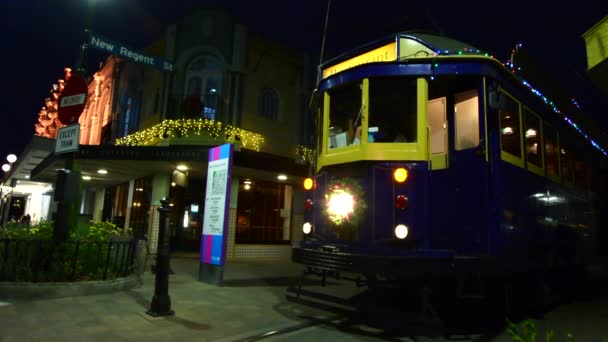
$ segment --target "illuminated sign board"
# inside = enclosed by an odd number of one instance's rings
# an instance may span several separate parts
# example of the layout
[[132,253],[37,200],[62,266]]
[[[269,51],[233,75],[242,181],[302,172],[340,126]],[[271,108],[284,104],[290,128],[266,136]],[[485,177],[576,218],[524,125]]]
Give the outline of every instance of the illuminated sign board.
[[323,69],[323,79],[334,74],[354,67],[359,65],[376,62],[386,62],[395,61],[397,57],[396,42],[391,43],[367,52],[327,68]]
[[225,262],[226,240],[228,237],[228,215],[233,148],[233,144],[225,144],[209,150],[209,161],[207,175],[207,182],[204,209],[203,227],[201,243],[201,263],[223,266]]

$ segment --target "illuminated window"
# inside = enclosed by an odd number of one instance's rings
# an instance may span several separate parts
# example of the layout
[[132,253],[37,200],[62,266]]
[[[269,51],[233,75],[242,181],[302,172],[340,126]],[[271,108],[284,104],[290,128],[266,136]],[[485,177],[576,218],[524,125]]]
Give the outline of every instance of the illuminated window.
[[526,153],[527,163],[539,168],[543,168],[542,158],[541,126],[541,120],[526,108],[524,111],[524,132]]
[[480,144],[479,131],[479,98],[477,90],[473,90],[455,95],[455,106],[454,110],[455,122],[455,150],[458,151],[476,147]]
[[277,92],[274,89],[266,87],[261,90],[258,99],[258,115],[272,120],[278,120],[278,108],[279,104]]
[[499,109],[501,144],[501,150],[517,158],[522,158],[521,147],[520,118],[520,107],[519,103],[510,97],[506,96],[504,108]]
[[249,183],[239,186],[236,229],[235,239],[237,243],[258,243],[281,244],[288,243],[291,238],[291,221],[293,205],[293,190],[291,185],[253,179]]

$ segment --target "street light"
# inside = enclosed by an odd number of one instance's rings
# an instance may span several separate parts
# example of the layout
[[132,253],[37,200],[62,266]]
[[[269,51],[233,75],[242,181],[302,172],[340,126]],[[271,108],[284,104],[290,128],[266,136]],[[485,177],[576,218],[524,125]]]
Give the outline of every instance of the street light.
[[[10,184],[11,188],[11,190],[8,201],[4,209],[4,214],[2,222],[2,225],[5,226],[8,219],[8,217],[10,209],[12,202],[12,198],[13,190],[16,184],[15,179],[13,179]],[[4,164],[2,165],[2,169],[5,173],[5,177],[7,172],[11,170],[12,164],[17,161],[17,156],[14,154],[9,154],[6,158],[9,163],[10,164]]]

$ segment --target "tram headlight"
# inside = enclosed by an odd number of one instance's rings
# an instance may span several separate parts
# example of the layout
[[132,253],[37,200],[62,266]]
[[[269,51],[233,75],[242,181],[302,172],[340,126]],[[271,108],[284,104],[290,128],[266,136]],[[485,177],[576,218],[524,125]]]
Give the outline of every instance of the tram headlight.
[[404,239],[408,236],[409,232],[409,230],[407,226],[402,224],[400,224],[396,226],[394,231],[395,235],[398,239]]
[[310,234],[312,231],[312,224],[309,222],[305,222],[302,227],[303,233],[306,234]]
[[351,216],[354,210],[355,201],[352,195],[347,192],[335,192],[330,195],[328,199],[327,210],[328,214],[332,217],[339,217],[343,219]]

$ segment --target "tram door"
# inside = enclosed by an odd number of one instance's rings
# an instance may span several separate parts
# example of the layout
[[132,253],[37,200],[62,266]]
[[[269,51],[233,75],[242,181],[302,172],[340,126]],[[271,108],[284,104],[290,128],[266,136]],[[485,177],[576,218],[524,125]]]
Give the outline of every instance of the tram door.
[[479,89],[473,88],[469,90],[453,94],[453,110],[448,110],[450,126],[449,161],[448,165],[450,177],[449,196],[451,200],[450,220],[453,224],[454,236],[459,247],[458,251],[465,254],[476,254],[489,252],[488,243],[489,229],[485,220],[488,210],[488,164],[486,160],[485,135],[485,126]]

